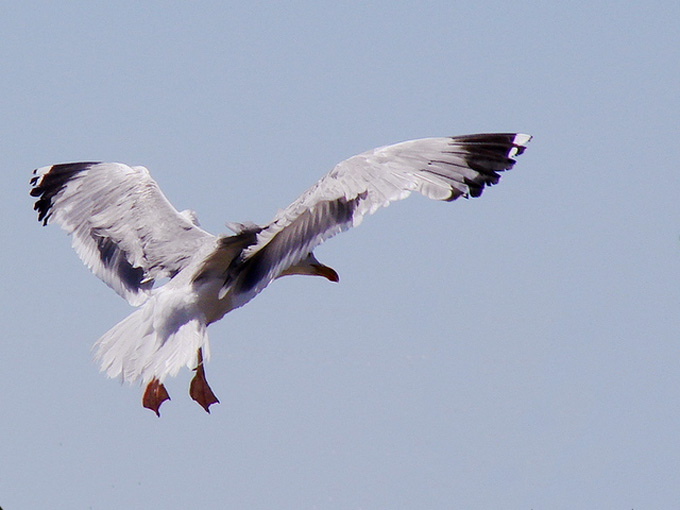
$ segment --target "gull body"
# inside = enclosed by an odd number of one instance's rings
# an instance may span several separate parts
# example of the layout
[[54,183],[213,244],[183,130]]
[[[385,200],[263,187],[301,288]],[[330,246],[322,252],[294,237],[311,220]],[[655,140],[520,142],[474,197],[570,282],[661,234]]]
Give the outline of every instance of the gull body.
[[[34,170],[30,188],[41,223],[58,223],[72,238],[72,246],[86,265],[102,280],[137,309],[101,337],[95,345],[95,356],[105,374],[130,382],[139,381],[146,385],[142,404],[158,414],[161,403],[169,398],[162,382],[185,365],[197,372],[190,385],[190,394],[205,410],[218,401],[205,379],[204,362],[211,357],[206,328],[232,310],[246,304],[275,279],[291,275],[312,275],[338,282],[338,273],[318,261],[312,251],[323,241],[358,224],[367,215],[416,191],[430,199],[446,201],[480,196],[485,186],[498,183],[500,172],[510,169],[532,137],[509,132],[413,140],[370,150],[343,161],[264,226],[251,223],[227,223],[233,234],[214,236],[201,229],[193,211],[178,212],[164,196],[146,168],[118,163],[87,162],[58,164]],[[161,286],[155,283],[166,277],[168,281]]]

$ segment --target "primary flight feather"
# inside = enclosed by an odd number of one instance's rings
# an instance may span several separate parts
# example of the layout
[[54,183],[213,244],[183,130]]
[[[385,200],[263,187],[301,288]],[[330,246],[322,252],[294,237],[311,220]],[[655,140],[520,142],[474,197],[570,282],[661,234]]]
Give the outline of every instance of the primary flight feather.
[[[30,195],[37,198],[34,207],[43,226],[52,221],[71,235],[74,250],[93,273],[138,309],[102,336],[95,345],[97,359],[108,376],[146,384],[142,405],[158,413],[161,403],[169,398],[162,381],[185,366],[196,370],[189,393],[205,410],[218,401],[206,381],[203,364],[210,356],[206,327],[230,311],[247,303],[276,278],[288,275],[317,275],[338,282],[338,273],[318,261],[312,251],[325,240],[362,222],[363,217],[415,191],[434,200],[452,201],[460,197],[478,197],[486,186],[498,183],[500,172],[510,169],[532,137],[523,134],[505,133],[419,139],[373,149],[343,161],[264,226],[248,223],[228,223],[234,234],[214,236],[200,228],[192,211],[178,212],[165,197],[146,168],[116,163],[68,163],[39,168],[33,172]],[[168,279],[166,284],[154,287],[159,279]]]

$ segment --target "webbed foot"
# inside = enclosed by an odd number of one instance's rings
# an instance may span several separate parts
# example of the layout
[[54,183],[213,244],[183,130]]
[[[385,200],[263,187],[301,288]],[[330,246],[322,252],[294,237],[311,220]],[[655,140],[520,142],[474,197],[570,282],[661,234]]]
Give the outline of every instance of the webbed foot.
[[142,401],[143,407],[154,411],[158,417],[160,417],[159,408],[163,402],[170,399],[169,395],[163,384],[157,379],[153,378],[148,384],[145,390]]
[[206,379],[203,364],[202,349],[198,348],[198,365],[194,370],[196,373],[190,384],[190,388],[189,393],[192,399],[199,403],[204,408],[206,412],[210,413],[209,407],[213,404],[219,403],[219,401],[211,389]]

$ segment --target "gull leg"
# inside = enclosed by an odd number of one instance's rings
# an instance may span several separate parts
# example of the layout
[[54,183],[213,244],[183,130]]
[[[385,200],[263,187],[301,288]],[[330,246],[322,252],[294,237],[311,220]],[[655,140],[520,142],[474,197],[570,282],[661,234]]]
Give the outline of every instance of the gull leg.
[[189,393],[192,399],[199,403],[204,408],[206,412],[210,413],[209,406],[216,403],[219,403],[219,401],[212,391],[206,380],[203,364],[202,348],[199,348],[197,354],[198,362],[197,366],[194,370],[196,373],[190,384],[190,388]]
[[145,390],[142,401],[143,407],[154,411],[159,418],[160,416],[159,409],[162,403],[166,400],[170,400],[169,394],[162,383],[154,377],[148,384]]

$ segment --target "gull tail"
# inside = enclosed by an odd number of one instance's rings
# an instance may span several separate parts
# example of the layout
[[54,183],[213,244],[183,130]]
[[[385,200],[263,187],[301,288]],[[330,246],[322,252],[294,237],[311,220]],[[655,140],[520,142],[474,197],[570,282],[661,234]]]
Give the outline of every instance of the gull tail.
[[138,381],[145,384],[155,379],[161,384],[167,376],[175,376],[181,367],[186,366],[192,370],[198,365],[197,352],[202,347],[204,360],[209,359],[210,353],[205,319],[191,302],[187,302],[186,293],[163,288],[155,292],[146,303],[103,335],[94,345],[95,359],[99,362],[101,370],[112,378],[120,377],[124,381],[132,383]]

